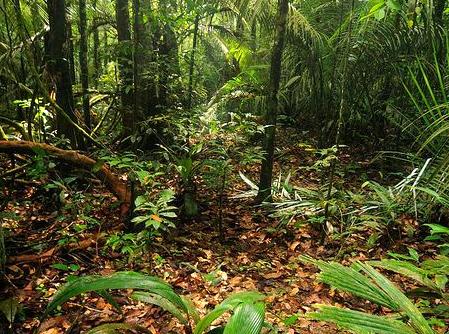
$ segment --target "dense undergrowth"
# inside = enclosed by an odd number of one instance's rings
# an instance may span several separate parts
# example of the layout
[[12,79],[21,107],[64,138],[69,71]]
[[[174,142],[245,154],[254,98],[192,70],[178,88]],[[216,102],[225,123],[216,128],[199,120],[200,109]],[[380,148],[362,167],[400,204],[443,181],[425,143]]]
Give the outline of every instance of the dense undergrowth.
[[[153,152],[151,160],[128,154],[101,153],[97,159],[113,167],[132,182],[135,193],[134,215],[114,224],[108,224],[99,208],[119,209],[102,190],[93,190],[89,176],[62,170],[61,165],[42,152],[34,157],[22,180],[17,174],[13,180],[23,193],[7,192],[10,200],[17,201],[16,210],[4,215],[7,247],[16,244],[14,230],[23,231],[23,223],[37,219],[41,230],[50,223],[51,238],[35,246],[65,252],[82,245],[86,240],[95,239],[95,246],[90,242],[86,247],[101,257],[115,253],[112,268],[129,270],[164,265],[164,256],[154,255],[154,249],[171,242],[182,244],[190,224],[210,231],[212,244],[221,244],[236,255],[240,254],[238,228],[244,221],[233,213],[233,206],[240,205],[250,218],[250,226],[265,216],[272,222],[256,228],[278,247],[285,241],[294,249],[298,247],[302,233],[314,235],[316,245],[303,249],[305,253],[315,257],[316,247],[329,248],[324,257],[352,263],[356,259],[351,268],[296,255],[297,265],[304,266],[303,261],[317,265],[323,273],[318,277],[322,282],[389,309],[381,310],[388,318],[360,313],[361,305],[356,306],[357,312],[328,306],[319,306],[318,311],[306,313],[307,318],[334,322],[344,328],[369,332],[371,327],[384,328],[385,332],[433,333],[446,326],[447,312],[446,275],[448,230],[443,226],[444,212],[434,211],[445,206],[445,199],[423,183],[430,164],[410,166],[402,162],[396,164],[405,171],[391,175],[388,166],[381,172],[380,156],[368,157],[346,148],[317,149],[296,137],[297,143],[291,143],[295,133],[286,129],[279,139],[273,196],[273,202],[256,206],[259,213],[251,213],[251,201],[257,193],[255,165],[261,158],[258,148],[247,145],[247,131],[256,126],[250,122],[246,124],[233,124],[230,132],[209,133],[188,139],[192,142],[184,147],[164,145]],[[115,283],[114,275],[99,277],[101,284],[96,285],[94,278],[82,277],[93,270],[84,260],[57,255],[63,261],[57,262],[50,257],[44,266],[51,271],[69,274],[70,284],[57,294],[65,298],[51,297],[47,315],[53,314],[56,307],[72,296],[88,290],[101,290],[106,303],[114,304],[112,295],[104,295],[108,289],[141,289],[132,285],[127,273]],[[303,310],[280,310],[274,300],[278,294],[270,290],[271,294],[247,300],[236,295],[232,307],[216,306],[224,311],[232,311],[236,320],[228,320],[230,334],[235,322],[244,319],[260,319],[248,324],[257,332],[262,326],[265,312],[274,304],[274,314],[281,311],[281,319],[265,322],[264,331],[276,332],[288,327],[295,328]],[[205,317],[201,322],[190,304],[183,304],[157,291],[142,292],[139,300],[156,305],[173,314],[187,332],[201,333]],[[27,305],[19,306],[16,298],[6,300],[1,309],[14,321],[27,321]],[[200,277],[214,287],[229,279],[219,263],[210,273],[200,273]],[[393,285],[385,291],[388,280],[372,268],[385,269],[399,274],[394,280],[402,285],[407,297]],[[137,322],[120,322],[100,329],[139,330]],[[337,163],[333,188],[328,196],[329,183],[324,182],[332,162]],[[44,299],[55,292],[47,287],[49,282],[36,286]],[[39,214],[26,218],[26,208],[31,206]],[[401,314],[402,323],[392,319],[390,312]],[[70,278],[72,274],[80,275],[80,283]],[[267,274],[270,280],[285,276]],[[33,203],[36,199],[42,203],[40,210]],[[171,274],[165,272],[162,276],[172,281]],[[18,312],[13,316],[7,311],[8,307]],[[35,180],[32,184],[22,184],[26,179]],[[235,168],[244,160],[243,168]],[[17,259],[12,261],[29,261],[25,258]],[[11,272],[11,266],[6,264],[7,272]],[[83,291],[70,286],[82,286]],[[27,203],[27,196],[35,200]],[[366,310],[375,311],[370,305]],[[313,270],[306,275],[314,276]],[[382,252],[372,253],[376,248]],[[223,312],[213,311],[217,316]]]
[[165,1],[129,0],[25,1],[0,1],[0,333],[121,333],[126,332],[208,334],[309,333],[446,333],[449,329],[449,169],[448,140],[449,42],[447,1],[372,0],[368,1],[296,0],[175,0]]

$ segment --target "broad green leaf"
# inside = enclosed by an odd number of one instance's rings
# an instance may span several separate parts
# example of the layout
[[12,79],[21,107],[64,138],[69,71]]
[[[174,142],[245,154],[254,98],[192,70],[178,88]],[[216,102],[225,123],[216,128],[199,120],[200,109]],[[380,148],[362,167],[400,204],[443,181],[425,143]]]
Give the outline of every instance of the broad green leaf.
[[435,259],[427,260],[422,263],[421,266],[423,269],[428,271],[433,274],[436,274],[449,275],[449,257],[441,255],[440,255]]
[[318,277],[319,280],[336,288],[353,294],[357,296],[371,301],[379,305],[385,306],[393,310],[397,310],[398,306],[395,300],[391,298],[367,277],[358,271],[352,268],[344,266],[338,263],[332,262],[328,263],[328,262],[316,260],[310,257],[303,256],[299,258],[301,261],[311,263],[319,267],[321,271]]
[[261,331],[263,326],[265,314],[265,304],[262,302],[258,302],[256,303],[243,303],[239,305],[235,308],[234,313],[225,328],[224,334],[259,334]]
[[385,259],[380,261],[370,261],[369,264],[375,267],[377,267],[392,271],[401,274],[414,280],[424,285],[433,289],[438,289],[432,280],[427,277],[428,271],[422,269],[416,266],[411,263],[406,261]]
[[16,299],[12,298],[11,298],[1,301],[0,302],[0,312],[4,314],[9,323],[13,324],[19,305],[19,303]]
[[141,195],[142,196],[138,196],[135,200],[135,204],[137,208],[138,207],[148,202],[147,198],[146,197]]
[[392,10],[397,11],[401,10],[401,6],[399,1],[397,0],[387,0],[386,3],[388,7]]
[[226,305],[226,306],[219,304],[215,309],[210,312],[198,322],[193,333],[194,334],[202,334],[212,323],[226,312],[231,310],[234,308],[230,305]]
[[449,228],[441,225],[435,224],[424,224],[424,226],[428,226],[431,230],[431,234],[445,234],[449,235]]
[[194,331],[194,334],[200,334],[204,332],[212,323],[226,312],[235,309],[239,305],[243,303],[256,303],[261,301],[264,299],[264,295],[258,292],[250,291],[248,292],[243,292],[237,293],[232,295],[226,299],[221,303],[215,307],[215,309],[210,312],[202,319],[198,323]]
[[311,313],[307,313],[307,317],[315,320],[332,322],[341,327],[348,329],[357,333],[388,334],[416,334],[416,332],[410,327],[400,321],[389,318],[352,310],[332,306],[320,305],[316,305],[319,311]]
[[185,307],[181,299],[172,289],[168,284],[158,278],[134,272],[118,272],[108,276],[91,276],[77,277],[62,286],[54,296],[48,306],[44,314],[44,318],[50,312],[58,306],[61,305],[73,297],[88,292],[94,292],[112,289],[134,289],[147,290],[160,295],[168,299],[176,305],[182,308]]
[[132,294],[130,298],[143,302],[156,305],[175,316],[183,325],[189,323],[183,314],[178,307],[165,298],[164,298],[159,295],[147,292],[141,291],[137,291]]
[[418,309],[392,282],[369,265],[357,262],[358,266],[385,292],[392,300],[396,301],[400,311],[404,312],[409,318],[412,325],[418,333],[423,334],[435,334],[429,325],[427,321]]

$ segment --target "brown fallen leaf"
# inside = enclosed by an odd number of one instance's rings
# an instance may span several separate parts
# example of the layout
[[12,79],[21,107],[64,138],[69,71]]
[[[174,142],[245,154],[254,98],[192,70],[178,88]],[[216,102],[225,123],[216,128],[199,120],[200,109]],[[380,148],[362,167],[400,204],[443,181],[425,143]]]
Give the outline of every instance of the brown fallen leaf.
[[295,296],[297,293],[298,295],[299,289],[300,288],[296,287],[294,288],[293,288],[289,294],[291,296]]
[[276,279],[282,276],[284,274],[280,272],[272,272],[274,273],[269,273],[262,276],[266,279]]
[[236,276],[229,280],[230,285],[235,286],[239,285],[242,281],[242,277],[238,276]]
[[52,328],[45,331],[41,332],[38,333],[41,334],[62,334],[63,332],[63,330],[58,328]]
[[295,251],[295,250],[300,243],[300,241],[296,241],[292,243],[289,248],[291,251]]

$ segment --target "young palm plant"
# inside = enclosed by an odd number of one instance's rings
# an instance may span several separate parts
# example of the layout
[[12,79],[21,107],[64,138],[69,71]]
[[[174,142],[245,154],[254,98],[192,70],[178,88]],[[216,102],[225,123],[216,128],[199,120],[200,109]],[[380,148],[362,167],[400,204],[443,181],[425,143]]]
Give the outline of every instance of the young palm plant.
[[[88,292],[95,292],[106,300],[117,309],[121,308],[107,291],[112,290],[134,289],[130,297],[134,300],[155,305],[170,313],[184,325],[186,334],[204,334],[216,320],[224,314],[231,312],[232,314],[229,320],[224,326],[215,328],[206,333],[243,334],[260,334],[264,323],[265,312],[264,295],[257,292],[242,292],[233,294],[218,305],[201,320],[197,311],[192,307],[190,302],[177,294],[170,285],[159,278],[135,272],[117,272],[108,276],[99,276],[95,275],[73,278],[60,288],[48,305],[43,315],[42,320],[54,310],[72,298]],[[136,324],[126,323],[110,323],[101,325],[90,330],[89,334],[109,333],[114,334],[123,331],[134,331],[148,333],[146,329]]]
[[343,328],[355,333],[403,334],[435,334],[429,323],[414,303],[388,279],[377,271],[368,263],[356,262],[352,267],[346,267],[338,263],[317,260],[304,255],[301,260],[306,263],[315,264],[321,271],[318,277],[319,280],[337,289],[368,300],[393,312],[392,316],[380,316],[358,311],[327,305],[317,305],[317,312],[307,313],[308,317],[315,320],[332,322]]

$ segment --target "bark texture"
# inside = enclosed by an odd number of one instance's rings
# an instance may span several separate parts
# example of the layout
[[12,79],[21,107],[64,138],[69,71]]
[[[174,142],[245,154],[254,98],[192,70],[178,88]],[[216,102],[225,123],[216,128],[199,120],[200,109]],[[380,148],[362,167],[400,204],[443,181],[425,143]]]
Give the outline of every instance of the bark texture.
[[86,0],[79,0],[79,22],[80,42],[79,51],[80,73],[80,78],[82,90],[82,104],[84,119],[85,124],[88,129],[91,129],[91,121],[89,99],[89,82],[88,59],[88,48],[87,25]]
[[118,60],[121,83],[121,109],[122,123],[124,130],[124,135],[127,136],[131,135],[134,131],[135,126],[133,109],[134,104],[133,89],[133,62],[131,34],[129,20],[130,20],[129,9],[129,4],[128,0],[116,0],[116,17],[119,47],[118,54]]
[[265,154],[265,158],[262,163],[259,187],[259,192],[257,196],[257,202],[267,201],[271,201],[271,193],[274,153],[277,117],[279,108],[278,95],[280,85],[282,65],[282,56],[284,47],[286,24],[288,14],[289,4],[288,0],[278,0],[278,10],[276,38],[271,60],[270,79],[268,97],[268,109],[265,116],[265,134],[263,142],[263,147]]
[[[65,0],[47,0],[47,6],[50,29],[48,35],[47,50],[47,69],[50,74],[56,94],[56,102],[67,115],[76,123],[72,86],[72,78],[69,61],[70,57],[70,50],[67,32],[66,7]],[[70,139],[73,147],[83,147],[83,142],[82,137],[78,135],[75,129],[70,122],[58,113],[57,120],[57,129],[59,135],[63,135]]]

